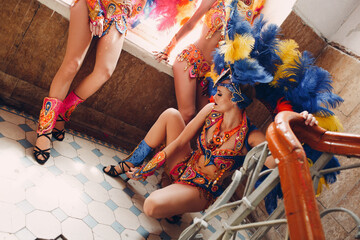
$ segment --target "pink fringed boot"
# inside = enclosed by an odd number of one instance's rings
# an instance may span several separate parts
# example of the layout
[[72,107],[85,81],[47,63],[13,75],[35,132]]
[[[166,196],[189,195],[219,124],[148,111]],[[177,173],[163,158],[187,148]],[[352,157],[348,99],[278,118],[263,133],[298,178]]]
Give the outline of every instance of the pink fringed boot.
[[[68,122],[72,113],[78,105],[84,101],[84,100],[80,98],[73,91],[68,94],[68,96],[64,99],[62,108],[60,110],[59,115],[59,119],[56,121],[64,121]],[[56,128],[54,128],[52,134],[52,135],[56,140],[61,141],[64,139],[65,135],[65,129],[60,130]]]

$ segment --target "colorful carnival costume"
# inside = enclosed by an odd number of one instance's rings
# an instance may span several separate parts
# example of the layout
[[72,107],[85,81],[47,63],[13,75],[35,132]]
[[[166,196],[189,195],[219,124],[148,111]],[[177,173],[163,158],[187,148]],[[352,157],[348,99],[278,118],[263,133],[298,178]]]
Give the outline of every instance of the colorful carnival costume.
[[[255,85],[256,93],[256,97],[269,109],[270,113],[274,116],[279,112],[283,110],[301,112],[305,110],[314,115],[319,122],[319,126],[332,131],[338,131],[342,129],[342,125],[328,108],[334,108],[340,104],[343,100],[332,91],[330,74],[325,70],[316,66],[314,60],[308,52],[301,53],[298,49],[297,43],[293,40],[280,40],[278,36],[280,29],[275,24],[269,24],[265,27],[266,22],[264,21],[262,16],[255,21],[249,33],[245,34],[239,34],[246,21],[240,17],[239,11],[231,11],[231,14],[227,15],[227,31],[235,34],[229,34],[225,42],[216,52],[214,56],[214,65],[211,72],[207,76],[209,81],[214,81],[221,72],[224,65],[241,57],[238,51],[234,51],[234,46],[244,41],[248,41],[251,46],[250,57],[260,64],[274,79],[269,83],[260,83]],[[277,199],[282,197],[282,192],[279,184],[265,199],[266,209],[270,213],[277,207]],[[304,144],[304,149],[308,158],[310,165],[314,163],[322,153],[312,149],[308,146]],[[336,176],[338,172],[326,174],[322,183],[332,183],[336,181]],[[324,168],[330,168],[340,166],[338,161],[334,156]],[[239,1],[232,1],[229,6],[230,9],[236,9]],[[259,184],[264,178],[257,183]]]
[[[142,11],[142,5],[145,0],[86,0],[87,5],[89,12],[89,17],[91,24],[96,25],[101,21],[103,21],[103,32],[102,36],[106,34],[110,30],[111,25],[115,24],[116,29],[122,34],[126,32],[127,26],[127,18],[131,17]],[[61,142],[65,136],[65,130],[54,128],[56,121],[69,121],[71,114],[80,103],[85,101],[72,92],[62,101],[61,100],[54,98],[45,97],[42,109],[40,113],[38,129],[37,128],[38,138],[44,136],[51,141],[49,136],[52,132],[52,136]],[[37,145],[34,148],[34,155],[35,159],[38,163],[43,164],[50,158],[50,149],[40,149]],[[76,4],[80,0],[75,0],[72,5]]]
[[[225,175],[229,175],[238,168],[242,166],[246,154],[251,148],[248,142],[248,135],[256,128],[249,124],[245,110],[243,110],[242,122],[236,127],[220,135],[220,130],[223,119],[223,114],[213,110],[209,114],[204,121],[202,131],[198,139],[198,149],[192,152],[191,156],[184,161],[173,168],[170,173],[175,179],[175,184],[186,184],[197,188],[203,197],[208,200],[209,204],[213,202],[224,190],[223,182]],[[249,41],[251,42],[250,35],[249,40],[237,45],[235,50],[239,52],[241,57],[222,65],[220,77],[218,75],[214,87],[215,89],[219,86],[226,87],[232,94],[231,100],[238,105],[239,109],[244,109],[251,104],[252,100],[244,91],[243,87],[247,85],[253,86],[256,83],[269,83],[273,78],[265,72],[263,67],[258,64],[256,60],[249,59],[250,54],[252,47],[247,46]],[[156,170],[166,162],[165,150],[158,153],[151,161],[144,165],[136,171],[133,176],[134,179],[144,179],[148,176],[152,175]],[[233,149],[222,149],[221,146],[233,136],[235,136]],[[200,170],[199,166],[216,166],[213,174],[209,175]],[[246,22],[241,29],[245,31],[244,35],[251,34],[250,23]],[[210,128],[213,129],[213,135],[208,141],[206,137]],[[232,32],[229,36],[227,33],[226,39],[234,37]],[[205,160],[200,163],[201,159]],[[252,37],[252,42],[255,41]]]
[[[184,70],[189,69],[189,74],[191,78],[196,78],[200,83],[203,89],[203,94],[207,96],[207,91],[208,83],[204,75],[211,71],[210,63],[204,60],[201,50],[192,44],[186,48],[176,57],[177,61],[181,62],[185,60],[187,62],[187,66]],[[209,29],[206,35],[206,39],[210,39],[214,33],[220,31],[222,35],[221,36],[219,41],[224,40],[224,26],[226,25],[226,21],[225,0],[217,0],[210,9],[205,15],[204,19],[204,23]],[[244,15],[249,22],[252,22],[255,17],[259,14],[264,4],[265,0],[259,1],[244,0],[238,2],[238,13]]]
[[[151,0],[146,3],[143,13],[137,16],[137,18],[132,21],[132,27],[136,27],[136,25],[140,23],[141,19],[151,18],[158,21],[157,27],[159,31],[162,31],[170,28],[177,24],[182,25],[193,15],[196,9],[197,0],[176,0],[172,1],[160,0]],[[211,64],[208,60],[204,59],[203,50],[199,48],[194,44],[190,44],[176,57],[177,61],[181,62],[186,61],[187,65],[183,71],[189,71],[190,78],[195,78],[199,82],[203,89],[203,94],[207,96],[207,83],[204,77],[204,75],[210,71]],[[213,34],[218,31],[222,33],[219,41],[223,40],[224,26],[226,21],[225,18],[225,0],[217,0],[206,13],[203,20],[204,24],[209,29],[205,37],[207,39],[212,38]],[[239,7],[241,14],[248,15],[247,19],[251,22],[260,12],[264,4],[265,0],[243,0],[239,3]],[[168,56],[174,48],[177,43],[176,35],[163,50],[161,53]],[[163,16],[160,19],[159,16]]]
[[[243,148],[244,146],[248,152],[251,148],[248,142],[249,133],[255,129],[255,126],[251,125],[246,117],[245,111],[243,116],[243,120],[241,124],[233,129],[225,133],[223,141],[220,140],[216,133],[220,126],[223,119],[223,115],[217,111],[212,111],[205,121],[205,124],[202,131],[197,140],[197,150],[192,153],[186,164],[183,163],[178,165],[172,170],[171,174],[179,177],[174,183],[181,184],[185,184],[197,187],[202,194],[211,204],[217,197],[221,195],[224,190],[224,186],[221,184],[223,180],[223,176],[225,172],[233,171],[242,166],[245,158]],[[213,165],[216,166],[216,170],[213,176],[209,176],[197,168],[197,163],[203,154],[205,157],[205,166]],[[233,135],[237,135],[233,149],[220,149],[220,146]],[[205,139],[208,129],[216,123],[216,127],[214,131],[214,138],[207,142]]]
[[[103,32],[102,36],[104,36],[109,30],[114,23],[116,28],[121,34],[124,34],[128,28],[127,26],[128,18],[135,16],[141,12],[146,1],[138,0],[86,0],[89,11],[89,17],[90,21],[93,25],[97,25],[99,21],[104,21]],[[78,0],[74,2],[74,4],[79,1]]]
[[[193,151],[190,156],[181,163],[175,166],[170,173],[175,180],[174,183],[190,185],[198,188],[203,197],[211,204],[217,197],[221,195],[225,188],[222,183],[225,172],[231,172],[242,166],[245,158],[244,152],[249,151],[251,148],[248,142],[249,133],[255,129],[255,126],[251,125],[248,120],[244,111],[242,124],[225,133],[223,138],[217,136],[223,119],[223,114],[213,110],[206,119],[202,131],[197,140],[197,150]],[[134,179],[143,179],[154,174],[155,170],[162,166],[165,162],[166,158],[165,152],[161,151],[149,162],[141,167],[134,175]],[[198,163],[202,155],[205,159],[205,166],[215,165],[216,169],[213,176],[210,176],[198,169]],[[220,146],[234,135],[236,136],[235,144],[233,149],[221,149]],[[208,143],[206,137],[209,128],[216,124],[213,137]],[[246,151],[242,150],[245,146]]]

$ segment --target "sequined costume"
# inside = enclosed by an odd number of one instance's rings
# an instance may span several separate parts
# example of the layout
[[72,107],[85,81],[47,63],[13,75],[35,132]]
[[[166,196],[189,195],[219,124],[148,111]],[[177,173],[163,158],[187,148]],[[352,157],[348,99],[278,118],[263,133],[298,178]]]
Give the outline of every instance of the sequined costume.
[[186,68],[184,70],[190,69],[189,70],[189,74],[191,78],[199,78],[204,76],[210,69],[211,64],[205,60],[201,51],[196,45],[192,44],[186,48],[177,56],[177,60],[180,62],[186,60],[187,64]]
[[[224,149],[218,148],[214,145],[206,141],[207,130],[212,126],[223,119],[223,114],[220,113],[213,110],[206,119],[203,129],[197,140],[198,150],[193,151],[189,159],[180,164],[179,164],[172,169],[171,174],[180,177],[174,183],[181,184],[186,184],[197,187],[203,196],[211,203],[225,190],[221,183],[224,172],[234,171],[236,169],[242,166],[245,158],[245,153],[242,152],[244,145],[248,152],[251,148],[248,142],[248,136],[251,131],[255,129],[255,126],[250,126],[245,114],[244,115],[243,122],[237,127],[235,144],[234,149]],[[209,176],[197,168],[197,164],[203,154],[205,158],[205,166],[215,165],[216,169],[214,176]]]
[[265,0],[240,0],[242,1],[238,1],[238,10],[242,16],[244,16],[245,19],[251,23],[253,23],[254,19],[259,15],[265,3]]
[[[127,19],[134,16],[142,11],[144,1],[138,0],[86,0],[89,11],[89,17],[90,21],[96,25],[97,21],[104,20],[103,32],[102,37],[106,34],[112,25],[115,24],[116,29],[122,34],[126,33],[127,27]],[[79,1],[77,0],[74,3],[74,4]]]
[[213,34],[217,31],[222,31],[225,24],[225,11],[224,0],[218,0],[213,4],[211,8],[205,15],[205,17],[204,22],[209,29],[205,39],[207,39],[211,38]]
[[[184,70],[189,70],[189,74],[191,78],[196,78],[200,83],[203,88],[205,94],[206,93],[207,83],[205,80],[204,75],[210,71],[210,63],[204,59],[202,52],[196,45],[191,44],[183,50],[177,57],[177,61],[181,62],[186,60],[187,66]],[[221,31],[222,33],[225,20],[225,13],[224,0],[217,0],[212,6],[205,15],[204,22],[209,29],[206,35],[205,39],[210,39],[216,31]],[[220,40],[224,39],[222,35]]]

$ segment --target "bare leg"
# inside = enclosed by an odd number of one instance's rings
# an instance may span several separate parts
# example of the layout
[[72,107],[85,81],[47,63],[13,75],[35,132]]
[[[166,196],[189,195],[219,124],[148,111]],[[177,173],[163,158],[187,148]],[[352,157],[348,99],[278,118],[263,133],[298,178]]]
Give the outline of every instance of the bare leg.
[[108,33],[99,39],[97,45],[96,60],[93,72],[84,79],[79,84],[74,91],[80,98],[85,100],[93,94],[110,78],[114,71],[116,67],[122,48],[125,36],[117,31],[114,25],[112,25]]
[[196,79],[190,78],[188,70],[184,70],[187,66],[186,61],[180,62],[176,60],[173,65],[174,81],[176,96],[178,108],[186,124],[193,118],[196,112]]
[[50,86],[49,97],[53,97],[62,100],[65,98],[69,90],[71,84],[76,74],[80,68],[82,64],[92,39],[92,36],[89,28],[88,11],[87,5],[85,0],[81,0],[74,5],[71,9],[67,47],[64,59]]
[[[124,36],[117,31],[113,25],[108,33],[104,36],[100,38],[97,44],[96,61],[93,72],[80,82],[79,86],[74,90],[77,96],[84,100],[91,96],[94,93],[110,78],[116,66],[123,46]],[[64,129],[65,121],[58,121],[55,126],[55,128],[60,130]]]
[[[51,84],[49,93],[49,97],[53,97],[63,101],[67,93],[72,82],[74,77],[78,71],[83,61],[92,39],[91,33],[89,29],[88,16],[88,9],[85,0],[81,0],[76,4],[71,9],[68,38],[66,51],[64,59]],[[36,145],[41,149],[45,149],[49,148],[50,144],[48,139],[44,137],[37,138]],[[40,156],[40,160],[45,160]]]
[[[185,126],[185,124],[180,114],[176,109],[171,108],[166,110],[162,113],[154,124],[148,132],[144,140],[151,148],[155,148],[161,144],[165,141],[167,146],[169,144],[177,138],[183,130]],[[187,155],[191,152],[190,144],[180,151],[175,158],[171,158],[167,163],[168,169],[172,169],[178,161],[180,161]],[[116,171],[120,173],[122,171],[118,165],[115,168]],[[135,167],[131,162],[126,162],[130,167]],[[107,173],[110,169],[110,165],[104,169]],[[129,170],[128,167],[124,166],[124,170],[127,171]]]
[[155,218],[161,218],[170,217],[178,214],[182,214],[188,212],[195,212],[203,210],[207,206],[208,202],[205,198],[200,195],[199,190],[195,187],[189,185],[177,184],[172,184],[166,187],[155,191],[151,193],[149,197],[145,199],[144,206],[144,213],[148,216]]
[[197,83],[196,94],[196,101],[197,111],[200,111],[203,107],[209,103],[209,99],[208,96],[204,96],[202,92],[203,92],[203,89],[201,85],[199,84],[201,83]]

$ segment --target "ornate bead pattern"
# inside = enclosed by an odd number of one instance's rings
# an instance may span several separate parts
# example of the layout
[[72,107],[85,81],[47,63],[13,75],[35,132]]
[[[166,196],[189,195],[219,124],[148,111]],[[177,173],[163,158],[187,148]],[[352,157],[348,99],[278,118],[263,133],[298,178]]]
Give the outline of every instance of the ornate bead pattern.
[[46,97],[44,99],[42,108],[40,112],[39,120],[39,124],[37,130],[37,134],[42,134],[51,130],[54,128],[56,120],[63,103],[59,100],[55,98]]
[[200,49],[195,46],[194,44],[191,44],[181,52],[177,57],[177,61],[181,62],[185,60],[186,60],[187,64],[187,65],[184,70],[185,72],[188,68],[190,77],[195,78],[204,76],[206,73],[210,71],[210,64],[205,60],[204,59],[203,54],[202,54]]
[[[133,4],[128,0],[121,1],[111,0],[86,0],[88,5],[89,13],[89,17],[91,22],[96,23],[103,19],[104,21],[103,31],[103,35],[107,33],[112,24],[115,24],[117,30],[122,34],[126,32],[127,28],[127,18],[132,17],[133,8]],[[140,2],[135,9],[142,9]]]
[[[237,133],[235,146],[235,150],[225,149],[219,149],[217,144],[212,148],[207,147],[205,138],[207,129],[213,125],[221,121],[223,115],[213,110],[209,115],[205,121],[205,124],[201,133],[198,139],[198,149],[193,152],[186,164],[186,166],[182,165],[180,170],[171,170],[179,172],[180,178],[175,182],[177,183],[190,185],[198,188],[201,193],[210,201],[216,199],[223,191],[221,184],[225,172],[235,170],[232,168],[242,163],[235,164],[236,158],[241,154],[240,150],[242,149],[248,127],[247,125],[246,114],[243,114],[243,119],[242,123],[236,132],[231,134],[233,135]],[[201,166],[215,165],[216,169],[212,175],[210,176],[199,169],[199,161],[204,154],[205,159]],[[240,146],[240,149],[236,148]]]
[[208,34],[207,32],[206,39],[207,39],[211,38],[213,34],[217,31],[222,31],[223,27],[224,25],[225,27],[225,7],[224,2],[223,0],[219,0],[214,3],[214,4],[209,11],[205,14],[205,18],[204,22],[209,29]]

